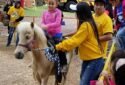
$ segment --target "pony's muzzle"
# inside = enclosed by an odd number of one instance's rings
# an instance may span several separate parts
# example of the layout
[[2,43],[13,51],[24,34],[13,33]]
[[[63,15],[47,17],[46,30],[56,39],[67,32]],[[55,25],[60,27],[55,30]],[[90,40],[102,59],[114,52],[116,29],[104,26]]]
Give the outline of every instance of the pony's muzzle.
[[17,52],[15,55],[16,58],[19,59],[23,59],[24,55],[22,52]]

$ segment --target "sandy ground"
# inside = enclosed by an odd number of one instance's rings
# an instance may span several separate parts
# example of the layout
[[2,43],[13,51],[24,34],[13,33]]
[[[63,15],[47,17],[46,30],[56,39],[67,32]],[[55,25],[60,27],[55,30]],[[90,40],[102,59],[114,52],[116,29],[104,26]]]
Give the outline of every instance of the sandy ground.
[[[15,41],[14,37],[12,43],[10,47],[6,47],[7,32],[7,28],[5,27],[1,24],[0,25],[0,85],[37,85],[37,82],[34,81],[32,74],[32,69],[28,67],[28,66],[31,61],[31,57],[32,57],[30,53],[30,52],[26,54],[24,59],[22,60],[18,60],[15,58],[13,53],[14,53],[15,45]],[[74,57],[72,59],[69,70],[67,77],[66,85],[79,85],[79,81],[80,69],[81,64],[79,58],[74,55]],[[65,19],[66,23],[65,27],[64,25],[62,31],[64,31],[62,32],[66,34],[69,33],[74,32],[76,27],[76,20],[74,19]],[[52,82],[54,82],[54,77],[50,77],[48,85],[53,85]],[[30,18],[25,18],[24,22],[25,21],[32,21],[32,19]],[[38,17],[36,20],[35,18],[35,22],[38,23],[39,21]]]

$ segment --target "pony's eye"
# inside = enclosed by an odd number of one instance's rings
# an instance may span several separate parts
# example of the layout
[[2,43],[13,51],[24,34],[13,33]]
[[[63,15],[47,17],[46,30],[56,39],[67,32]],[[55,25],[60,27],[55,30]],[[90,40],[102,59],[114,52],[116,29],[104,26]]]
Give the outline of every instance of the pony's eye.
[[25,37],[27,40],[31,38],[28,36]]

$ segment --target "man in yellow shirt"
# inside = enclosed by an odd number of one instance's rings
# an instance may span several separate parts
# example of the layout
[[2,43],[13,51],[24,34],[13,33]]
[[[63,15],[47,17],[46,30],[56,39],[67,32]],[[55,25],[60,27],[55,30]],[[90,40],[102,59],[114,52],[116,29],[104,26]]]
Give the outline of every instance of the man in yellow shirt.
[[93,17],[97,25],[99,34],[100,38],[99,36],[101,42],[102,48],[105,54],[103,55],[106,56],[108,44],[108,41],[112,39],[113,27],[111,18],[105,13],[105,7],[106,3],[105,0],[95,0],[94,11],[95,9],[95,14],[93,14]]
[[[8,14],[10,20],[9,25],[10,28],[9,33],[7,44],[8,47],[11,43],[11,39],[12,41],[13,34],[16,28],[16,27],[21,20],[23,20],[24,16],[24,10],[21,6],[20,1],[16,1],[18,2],[15,2],[15,6],[12,6],[9,10],[7,14]],[[17,35],[16,46],[18,43],[18,37]]]

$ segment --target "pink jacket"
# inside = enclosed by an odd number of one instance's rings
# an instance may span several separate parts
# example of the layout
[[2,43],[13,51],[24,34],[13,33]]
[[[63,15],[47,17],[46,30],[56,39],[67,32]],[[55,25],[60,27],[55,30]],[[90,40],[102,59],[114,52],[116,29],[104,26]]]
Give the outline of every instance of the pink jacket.
[[51,36],[53,36],[58,33],[61,33],[61,26],[62,12],[58,9],[56,8],[55,10],[50,12],[49,10],[48,12],[48,10],[44,12],[41,18],[41,24],[47,25],[48,28],[47,31]]

